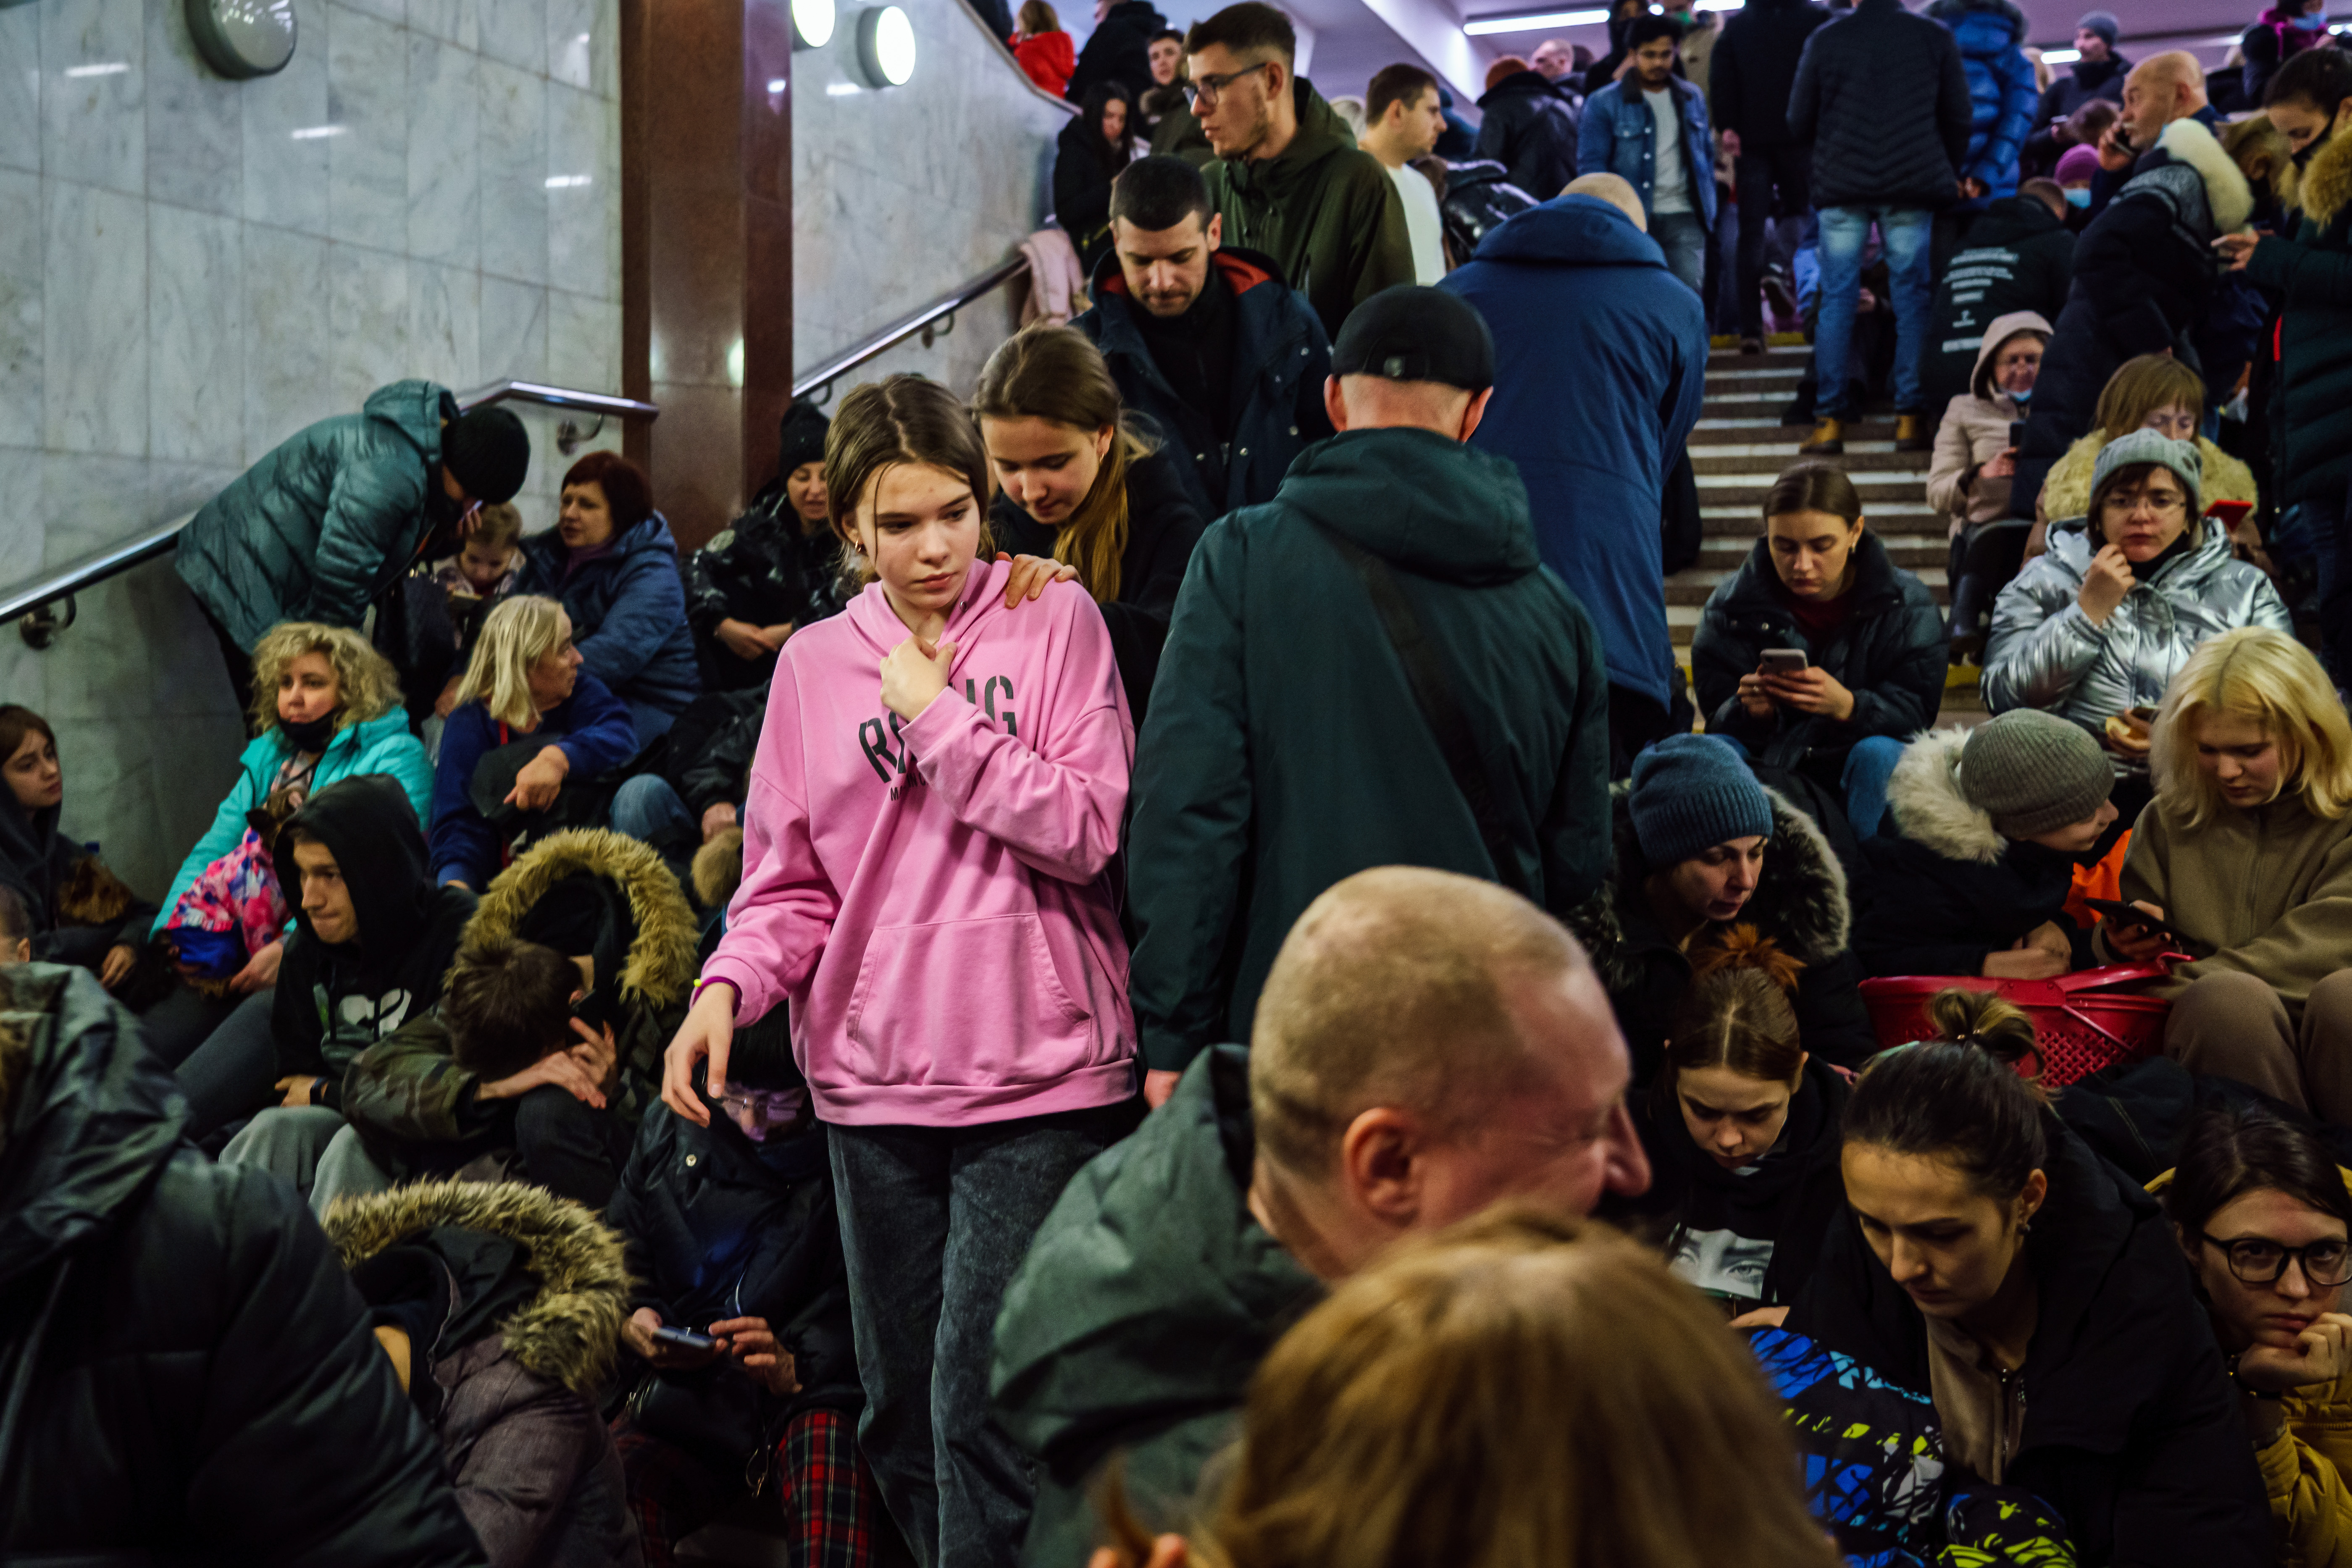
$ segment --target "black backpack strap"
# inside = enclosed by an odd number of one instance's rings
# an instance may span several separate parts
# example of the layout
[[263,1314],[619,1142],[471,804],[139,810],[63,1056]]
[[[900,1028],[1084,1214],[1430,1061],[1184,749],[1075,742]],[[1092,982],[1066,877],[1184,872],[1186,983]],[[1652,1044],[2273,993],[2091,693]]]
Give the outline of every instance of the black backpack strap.
[[1522,896],[1535,897],[1523,876],[1517,845],[1503,819],[1493,784],[1465,716],[1455,700],[1438,650],[1429,639],[1388,563],[1336,531],[1318,522],[1315,526],[1357,574],[1403,668],[1418,709],[1426,721],[1458,789],[1471,811],[1499,881]]

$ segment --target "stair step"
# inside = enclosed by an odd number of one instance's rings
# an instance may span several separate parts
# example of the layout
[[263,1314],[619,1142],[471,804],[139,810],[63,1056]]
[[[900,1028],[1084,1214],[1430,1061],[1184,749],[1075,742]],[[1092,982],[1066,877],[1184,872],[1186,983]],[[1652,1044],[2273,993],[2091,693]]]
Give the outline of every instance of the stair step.
[[[1748,443],[1748,455],[1742,455],[1742,447],[1692,447],[1689,453],[1697,475],[1759,475],[1759,490],[1769,489],[1783,471],[1803,457],[1793,441],[1788,445]],[[1848,474],[1858,486],[1889,482],[1887,475],[1900,476],[1923,489],[1931,463],[1929,454],[1895,452],[1891,442],[1849,443],[1845,453],[1822,458]]]
[[[1792,435],[1788,439],[1731,440],[1705,443],[1691,442],[1688,447],[1695,456],[1713,459],[1739,458],[1793,458],[1798,453],[1799,439]],[[1844,456],[1897,456],[1925,459],[1926,454],[1895,454],[1892,437],[1881,440],[1846,440]]]
[[1735,342],[1731,347],[1712,349],[1708,360],[1709,368],[1762,364],[1792,363],[1801,367],[1811,359],[1813,353],[1812,345],[1801,342],[1771,344],[1763,353],[1752,355],[1739,353]]
[[[1848,476],[1858,489],[1883,493],[1893,489],[1924,492],[1923,470],[1907,468],[1897,469],[1851,469]],[[1701,471],[1696,474],[1696,485],[1700,490],[1752,489],[1761,494],[1779,478],[1778,470],[1759,470],[1749,466],[1728,472]]]

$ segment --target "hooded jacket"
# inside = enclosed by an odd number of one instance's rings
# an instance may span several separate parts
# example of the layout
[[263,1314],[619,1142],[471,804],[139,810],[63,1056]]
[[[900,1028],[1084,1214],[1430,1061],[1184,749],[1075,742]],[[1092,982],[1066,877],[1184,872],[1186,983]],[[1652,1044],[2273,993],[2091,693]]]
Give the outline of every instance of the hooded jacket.
[[324,1079],[312,1102],[340,1106],[344,1075],[362,1052],[436,1003],[464,927],[475,911],[475,896],[465,888],[443,886],[431,878],[423,833],[399,786],[385,775],[362,775],[319,793],[289,821],[278,840],[291,878],[294,830],[313,837],[331,852],[352,900],[359,929],[356,942],[329,945],[317,936],[298,887],[291,889],[297,931],[286,943],[272,1002],[271,1025],[280,1075],[312,1075]]
[[[337,730],[320,754],[310,780],[312,795],[348,777],[378,773],[397,780],[417,819],[423,820],[434,799],[434,773],[421,742],[409,731],[405,711],[396,707],[388,712]],[[274,724],[249,742],[239,758],[237,779],[217,809],[214,820],[185,858],[155,919],[152,934],[160,934],[170,911],[205,868],[237,847],[247,828],[247,814],[266,802],[291,750],[281,730]],[[299,903],[299,888],[289,888],[289,904]]]
[[[1121,555],[1119,590],[1115,598],[1097,605],[1108,632],[1132,721],[1139,725],[1146,710],[1177,594],[1204,524],[1186,482],[1187,461],[1163,444],[1143,457],[1130,460],[1126,470],[1127,542]],[[1000,551],[1054,559],[1058,531],[1035,521],[1009,494],[1000,492],[990,511],[992,533]]]
[[674,715],[701,689],[677,544],[666,519],[656,512],[610,542],[601,553],[579,560],[563,543],[560,530],[551,529],[523,540],[516,593],[558,598],[570,616],[583,668],[625,702],[640,703]]
[[1960,173],[1987,185],[1988,195],[1958,204],[1962,211],[1979,211],[2017,192],[2023,143],[2032,131],[2040,92],[2032,66],[2021,51],[2028,29],[2025,16],[2012,0],[1933,0],[1924,14],[1950,29],[1960,50],[1971,103],[1970,132]]
[[1148,416],[1191,460],[1181,474],[1203,525],[1234,508],[1268,501],[1301,450],[1332,433],[1323,401],[1323,384],[1329,373],[1329,343],[1321,322],[1302,297],[1285,285],[1274,261],[1255,253],[1226,246],[1210,258],[1228,293],[1224,315],[1230,326],[1229,435],[1216,430],[1207,412],[1181,399],[1138,321],[1139,310],[1114,255],[1097,266],[1090,286],[1093,306],[1071,322],[1100,348],[1118,384],[1124,406]]
[[821,1118],[831,1123],[961,1126],[1113,1104],[1133,1092],[1135,1038],[1110,865],[1117,851],[1135,741],[1101,613],[1076,583],[1052,584],[1041,598],[1007,611],[1003,597],[1009,563],[973,567],[941,638],[955,647],[947,689],[910,722],[881,705],[877,670],[908,634],[876,583],[843,613],[788,642],[772,689],[745,815],[744,876],[704,981],[734,984],[740,1026],[789,999],[794,1050]]
[[406,379],[380,388],[367,398],[361,412],[314,422],[268,452],[199,510],[177,537],[175,571],[205,609],[248,651],[270,626],[291,619],[356,628],[370,605],[406,571],[428,534],[428,509],[441,506],[442,425],[459,416],[450,391],[429,381]]
[[1482,115],[1475,156],[1503,163],[1510,183],[1528,192],[1556,195],[1576,175],[1582,101],[1572,93],[1531,69],[1521,69],[1504,78],[1477,100]]
[[[1820,828],[1782,794],[1767,787],[1774,821],[1758,888],[1737,917],[1805,965],[1791,999],[1804,1047],[1815,1059],[1842,1066],[1855,1066],[1876,1051],[1875,1039],[1857,988],[1860,972],[1848,947],[1852,914],[1845,873]],[[1632,821],[1629,788],[1612,788],[1614,861],[1601,896],[1567,921],[1592,957],[1632,1056],[1634,1084],[1647,1084],[1655,1077],[1677,1006],[1691,983],[1692,966],[1686,952],[1665,935],[1650,906],[1643,884],[1653,868],[1643,854]]]
[[2254,624],[2292,635],[2292,619],[2261,568],[2235,560],[2224,530],[2209,521],[2192,521],[2189,548],[2162,562],[2145,581],[2137,582],[2102,626],[2094,625],[2078,602],[2093,552],[2085,517],[2052,524],[2047,552],[2028,563],[1996,600],[1981,679],[1985,705],[1995,713],[2025,707],[2048,709],[2096,732],[2108,718],[2161,702],[2168,684],[2199,645],[2222,632]]
[[1818,1058],[1806,1063],[1780,1138],[1764,1159],[1737,1172],[1725,1169],[1693,1139],[1676,1098],[1662,1077],[1640,1097],[1633,1121],[1650,1163],[1651,1185],[1638,1199],[1604,1194],[1600,1217],[1663,1234],[1664,1255],[1675,1273],[1699,1289],[1739,1304],[1739,1309],[1788,1304],[1811,1277],[1829,1226],[1843,1211],[1840,1120],[1850,1090],[1838,1070]]
[[25,904],[36,958],[45,962],[93,963],[120,942],[140,946],[158,910],[134,897],[116,913],[84,907],[77,869],[85,859],[102,869],[94,850],[66,837],[59,830],[62,804],[28,813],[17,801],[13,790],[0,790],[0,882],[15,889]]
[[1096,85],[1108,80],[1123,83],[1136,100],[1155,85],[1150,72],[1148,47],[1151,36],[1168,29],[1168,20],[1146,0],[1117,0],[1095,26],[1068,72],[1068,83],[1063,96],[1071,103],[1081,103]]
[[1792,139],[1786,112],[1804,47],[1815,30],[1832,18],[1829,9],[1804,0],[1753,0],[1730,15],[1711,54],[1708,85],[1712,122],[1720,130],[1737,132],[1745,154],[1789,144]]
[[[2048,1193],[2025,1243],[2039,1288],[2038,1321],[2022,1370],[2023,1436],[2002,1480],[2055,1507],[2078,1562],[2149,1568],[2249,1568],[2272,1561],[2272,1532],[2259,1473],[2208,1322],[2169,1224],[2147,1194],[2103,1162],[2054,1116],[2046,1116]],[[1833,1223],[1820,1264],[1784,1327],[1846,1357],[1914,1397],[1931,1395],[1927,1338],[1920,1312],[1873,1254],[1851,1216]]]
[[[1849,616],[1827,643],[1819,643],[1796,618],[1771,559],[1769,542],[1759,539],[1738,572],[1712,592],[1693,637],[1692,665],[1696,698],[1710,731],[1728,735],[1768,766],[1799,769],[1834,782],[1853,744],[1874,735],[1905,739],[1933,722],[1940,706],[1949,657],[1940,608],[1916,575],[1895,566],[1879,537],[1865,530],[1852,556]],[[1853,693],[1852,717],[1843,721],[1780,706],[1768,719],[1751,717],[1738,698],[1738,680],[1755,672],[1768,647],[1806,650],[1810,665],[1826,671]]]
[[[1472,259],[1441,285],[1467,300],[1487,321],[1496,347],[1496,394],[1473,438],[1474,447],[1512,461],[1524,479],[1539,552],[1592,618],[1603,639],[1609,679],[1666,707],[1675,664],[1664,609],[1662,518],[1664,481],[1698,418],[1708,349],[1702,303],[1667,268],[1663,250],[1615,207],[1592,196],[1556,196],[1489,233]],[[1611,365],[1609,375],[1595,379],[1577,367]]]
[[1938,407],[1972,390],[1984,333],[2001,316],[2032,312],[2053,321],[2066,305],[2076,237],[2038,195],[1999,198],[1969,225],[1962,248],[1954,255],[1935,289],[1928,342],[1922,358],[1922,393],[1927,407]]
[[1910,743],[1891,776],[1887,798],[1893,825],[1864,843],[1865,902],[1872,913],[1855,933],[1856,954],[1870,975],[1981,975],[1985,961],[2045,922],[2055,921],[2073,935],[2078,964],[2091,963],[2086,932],[2075,932],[2063,913],[2076,863],[2067,856],[2033,843],[2007,838],[1994,829],[1990,814],[1967,800],[1957,772],[1967,731],[1937,729]]
[[[1656,125],[1648,99],[1631,74],[1601,89],[1587,101],[1575,151],[1577,174],[1614,173],[1635,186],[1646,212],[1655,212]],[[1689,210],[1712,230],[1718,201],[1714,172],[1714,142],[1703,91],[1678,77],[1669,77],[1666,91],[1675,103]]]
[[2280,295],[2284,309],[2276,338],[2278,367],[2273,396],[2273,485],[2279,504],[2315,503],[2325,512],[2343,497],[2352,478],[2352,134],[2339,132],[2330,135],[2308,163],[2300,182],[2303,218],[2294,240],[2266,237],[2257,245],[2246,269],[2246,277]]
[[1345,432],[1304,453],[1271,504],[1235,511],[1207,531],[1179,597],[1137,772],[1128,859],[1136,946],[1131,991],[1148,1066],[1176,1069],[1215,1041],[1245,1037],[1274,953],[1306,905],[1339,879],[1373,866],[1410,863],[1497,880],[1497,869],[1367,593],[1331,534],[1386,563],[1437,657],[1511,835],[1517,884],[1558,914],[1591,897],[1607,864],[1598,828],[1605,808],[1608,707],[1598,638],[1574,596],[1539,563],[1521,480],[1507,461],[1422,429],[1378,428]]
[[1387,288],[1416,281],[1402,201],[1383,164],[1358,148],[1351,132],[1305,78],[1298,78],[1292,89],[1299,129],[1279,155],[1265,160],[1216,159],[1203,170],[1212,204],[1223,219],[1224,241],[1269,257],[1289,286],[1303,294],[1332,338],[1354,306]]
[[138,1024],[83,971],[27,964],[6,972],[7,1019],[0,1026],[0,1363],[26,1379],[20,1415],[0,1425],[0,1552],[12,1561],[199,1561],[257,1565],[480,1565],[484,1558],[450,1489],[430,1436],[412,1414],[316,1224],[288,1186],[257,1171],[213,1164],[183,1140],[187,1110],[172,1074],[144,1049]]
[[[1950,521],[1954,531],[2008,516],[2011,507],[2011,485],[2007,479],[1982,477],[1980,469],[2011,445],[2011,426],[2025,416],[2015,397],[1997,385],[1992,375],[2000,351],[2020,333],[2038,333],[2046,344],[2053,330],[2047,319],[2032,310],[2018,310],[1994,318],[1980,337],[1969,391],[1950,396],[1939,425],[1927,480],[1927,504]],[[1956,270],[1966,264],[1965,255],[1955,261]]]
[[325,1232],[382,1321],[431,1329],[430,1339],[411,1332],[410,1398],[435,1432],[463,1510],[495,1568],[635,1568],[642,1561],[636,1521],[628,1510],[621,1464],[596,1404],[629,1305],[621,1239],[580,1208],[521,1184],[422,1184],[338,1203],[324,1218]]
[[1323,1287],[1251,1217],[1246,1199],[1255,1155],[1244,1047],[1222,1044],[1195,1057],[1169,1100],[1132,1134],[1080,1169],[1048,1215],[1006,1292],[995,1326],[992,1384],[999,1420],[1038,1466],[1037,1495],[1022,1561],[1029,1568],[1057,1568],[1081,1560],[1097,1539],[1090,1489],[1108,1458],[1120,1455],[1129,1496],[1158,1527],[1179,1528],[1206,1464],[1234,1432],[1251,1376],[1284,1330],[1323,1298]]
[[436,881],[457,879],[478,890],[487,888],[500,868],[504,837],[476,805],[470,791],[477,766],[487,753],[512,741],[536,738],[561,748],[571,764],[562,787],[569,789],[593,783],[634,758],[639,747],[629,708],[584,667],[577,672],[572,695],[539,716],[539,728],[519,735],[492,717],[480,700],[459,705],[447,718],[430,789],[431,851]]
[[1956,204],[1974,117],[1969,84],[1958,45],[1946,27],[1906,11],[1901,0],[1858,0],[1851,11],[1813,32],[1806,44],[1787,105],[1788,126],[1794,141],[1813,144],[1812,196],[1815,207],[1854,206],[1940,209]]

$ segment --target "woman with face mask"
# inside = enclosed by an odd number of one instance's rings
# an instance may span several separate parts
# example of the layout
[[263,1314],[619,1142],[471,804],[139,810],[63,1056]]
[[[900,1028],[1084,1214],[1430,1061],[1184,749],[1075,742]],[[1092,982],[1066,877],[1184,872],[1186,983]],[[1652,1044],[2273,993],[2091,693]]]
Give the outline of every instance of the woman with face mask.
[[2284,66],[2317,45],[2326,45],[2329,41],[2326,0],[2280,0],[2263,11],[2238,41],[2245,61],[2242,69],[2240,104],[2247,108],[2263,103]]
[[2343,1173],[2316,1132],[2263,1106],[2207,1108],[2189,1128],[2178,1166],[2148,1184],[2163,1204],[2191,1268],[2231,1373],[2275,1521],[2282,1563],[2328,1566],[2352,1561],[2352,1322],[2341,1309],[2343,1289],[2352,1275],[2352,1199]]

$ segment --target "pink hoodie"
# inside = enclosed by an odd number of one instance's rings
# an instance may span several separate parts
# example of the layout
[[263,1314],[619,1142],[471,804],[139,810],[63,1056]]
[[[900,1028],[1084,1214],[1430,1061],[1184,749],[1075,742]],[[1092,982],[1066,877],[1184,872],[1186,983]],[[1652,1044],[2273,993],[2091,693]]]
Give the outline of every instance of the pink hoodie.
[[702,975],[739,987],[738,1026],[789,1000],[795,1052],[822,1119],[842,1124],[970,1125],[1113,1103],[1134,1090],[1136,1036],[1127,994],[1129,961],[1108,868],[1118,848],[1134,739],[1108,632],[1097,608],[1078,584],[1057,584],[1010,612],[1002,604],[1009,563],[976,567],[943,637],[956,647],[948,690],[908,724],[881,704],[879,665],[908,633],[877,585],[787,642],[773,681],[745,810],[744,879],[730,908],[730,928]]

